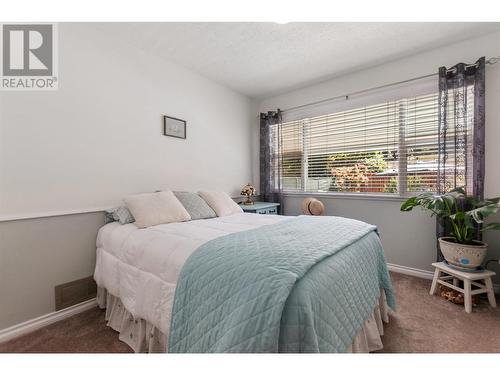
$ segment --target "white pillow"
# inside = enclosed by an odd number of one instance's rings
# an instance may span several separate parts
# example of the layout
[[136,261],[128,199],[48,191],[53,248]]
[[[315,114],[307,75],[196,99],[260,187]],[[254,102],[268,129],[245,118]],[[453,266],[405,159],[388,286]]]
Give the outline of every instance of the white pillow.
[[241,208],[237,203],[233,201],[229,195],[224,192],[220,191],[200,191],[198,193],[216,213],[218,217],[231,215],[243,212]]
[[140,228],[144,228],[155,225],[175,222],[186,221],[191,219],[189,214],[180,202],[171,191],[165,191],[161,192],[140,194],[129,196],[124,199],[125,203],[135,219],[135,224]]

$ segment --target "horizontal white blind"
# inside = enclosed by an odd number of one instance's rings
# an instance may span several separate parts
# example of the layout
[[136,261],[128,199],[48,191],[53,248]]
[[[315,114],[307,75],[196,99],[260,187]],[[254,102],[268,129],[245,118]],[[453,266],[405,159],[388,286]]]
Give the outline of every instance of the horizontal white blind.
[[282,188],[286,191],[372,193],[381,194],[405,194],[409,192],[436,191],[438,158],[438,93],[434,93],[352,109],[331,114],[286,122],[281,125]]
[[405,130],[404,144],[407,154],[405,159],[406,163],[406,191],[398,193],[403,194],[407,192],[437,191],[438,153],[438,94],[413,98],[406,101],[406,111],[404,114]]
[[281,161],[282,169],[282,184],[287,183],[286,189],[297,190],[302,190],[303,160],[303,121],[293,121],[282,125],[281,131],[282,149],[282,163]]
[[[383,103],[396,101],[402,98],[411,98],[438,92],[438,82],[435,76],[424,79],[418,80],[376,89],[369,90],[368,92],[362,93],[339,96],[337,100],[325,100],[318,103],[297,108],[292,108],[285,111],[282,116],[284,122],[298,121],[307,118],[312,118],[324,114],[330,114],[342,112],[367,106],[377,105]],[[360,88],[366,88],[366,82],[362,81]],[[320,97],[328,95],[323,93]],[[303,104],[299,102],[294,104]],[[346,94],[344,91],[340,93]]]

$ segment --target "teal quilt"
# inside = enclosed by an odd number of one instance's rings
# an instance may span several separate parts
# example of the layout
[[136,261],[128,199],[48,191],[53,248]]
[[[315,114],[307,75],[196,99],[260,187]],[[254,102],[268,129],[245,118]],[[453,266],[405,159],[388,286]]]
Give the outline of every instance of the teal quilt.
[[394,310],[395,302],[390,279],[376,227],[360,221],[339,217],[300,216],[274,224],[217,238],[203,245],[188,258],[181,272],[174,299],[169,342],[169,352],[179,353],[188,352],[251,352],[255,353],[272,352],[345,352],[377,304],[381,289],[385,290],[388,304]]

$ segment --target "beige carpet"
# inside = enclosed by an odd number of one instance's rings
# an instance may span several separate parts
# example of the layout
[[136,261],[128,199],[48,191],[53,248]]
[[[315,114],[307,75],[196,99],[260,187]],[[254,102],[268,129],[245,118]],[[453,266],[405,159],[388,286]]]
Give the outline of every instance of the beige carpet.
[[398,274],[391,273],[396,295],[397,310],[390,318],[390,322],[386,327],[385,334],[383,338],[384,346],[383,352],[414,353],[429,353],[496,352],[500,352],[500,308],[493,308],[489,306],[487,299],[481,299],[471,314],[466,314],[463,307],[444,300],[437,296],[429,295],[431,281]]
[[[406,353],[431,352],[500,352],[500,309],[490,308],[486,300],[481,300],[478,306],[473,308],[473,314],[466,314],[462,306],[455,305],[436,296],[429,296],[430,281],[392,273],[393,281],[397,297],[397,311],[391,317],[383,338],[384,346],[383,352],[402,352]],[[127,345],[118,340],[118,333],[105,325],[104,312],[96,308],[88,311],[11,341],[0,345],[0,352],[54,352],[93,353],[100,352],[117,353],[132,352]]]

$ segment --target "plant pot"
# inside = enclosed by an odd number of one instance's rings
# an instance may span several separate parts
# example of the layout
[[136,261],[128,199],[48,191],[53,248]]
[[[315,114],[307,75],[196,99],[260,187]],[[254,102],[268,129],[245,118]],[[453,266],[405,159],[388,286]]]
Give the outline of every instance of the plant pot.
[[474,241],[474,245],[456,243],[452,237],[442,237],[438,239],[441,251],[444,257],[450,264],[467,269],[475,269],[480,266],[481,266],[486,256],[488,246],[486,243],[479,241]]

